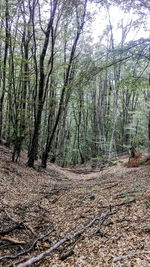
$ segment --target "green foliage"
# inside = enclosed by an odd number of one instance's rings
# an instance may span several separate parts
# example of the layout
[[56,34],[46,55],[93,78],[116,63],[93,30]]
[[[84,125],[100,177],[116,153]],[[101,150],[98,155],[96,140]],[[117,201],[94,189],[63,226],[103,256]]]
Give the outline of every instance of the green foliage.
[[138,147],[139,149],[143,149],[149,147],[150,143],[150,141],[146,139],[147,138],[143,135],[135,135],[137,136],[133,136],[133,139],[132,137],[131,142],[134,147]]
[[104,156],[98,156],[94,158],[91,158],[90,163],[90,164],[92,168],[101,167],[101,165],[105,164],[107,161],[107,155],[102,155]]
[[146,204],[146,208],[149,209],[150,207],[150,201],[147,201]]
[[[71,51],[76,35],[80,29],[84,5],[84,0],[69,1],[65,0],[59,2],[55,15],[47,52],[43,66],[40,66],[42,49],[50,11],[47,7],[47,1],[39,2],[41,10],[40,18],[38,4],[33,10],[32,0],[29,7],[26,1],[13,5],[11,0],[9,6],[9,21],[10,31],[8,53],[6,64],[6,77],[5,94],[3,106],[3,134],[4,138],[13,140],[25,132],[24,144],[30,146],[37,120],[37,110],[44,102],[41,118],[41,125],[36,134],[40,134],[39,143],[39,151],[40,157],[46,146],[47,138],[51,133],[55,124],[62,92],[65,89],[61,105],[62,113],[54,137],[48,159],[56,158],[56,162],[62,166],[81,163],[81,158],[90,163],[93,168],[107,162],[110,143],[113,131],[115,92],[117,87],[118,100],[117,107],[117,121],[114,136],[114,145],[113,150],[114,154],[126,151],[131,144],[140,149],[150,147],[149,132],[148,128],[150,104],[149,91],[149,40],[142,38],[137,40],[118,42],[114,39],[114,48],[112,49],[110,25],[110,21],[105,21],[106,27],[100,34],[99,41],[95,44],[92,39],[92,22],[96,13],[101,11],[95,7],[95,1],[90,1],[91,10],[88,9],[85,21],[86,25],[81,33],[73,60],[70,65]],[[4,51],[6,39],[5,32],[5,1],[2,2],[0,29],[1,29],[0,40],[0,75],[1,89],[3,83],[4,59]],[[118,22],[118,31],[128,33],[131,26],[131,31],[140,25],[147,26],[139,13],[138,2],[132,5],[139,14],[140,20],[132,18],[131,25],[123,23]],[[44,71],[44,91],[42,99],[38,102],[40,94],[39,87],[42,71]],[[130,8],[133,1],[123,2],[124,8]],[[35,20],[32,25],[30,10],[38,16],[33,16]],[[116,5],[117,2],[121,5],[121,0],[113,1]],[[111,0],[108,4],[111,12]],[[66,84],[64,79],[69,75]],[[104,12],[106,7],[102,2]],[[0,90],[0,97],[4,93]],[[117,165],[117,160],[112,163]]]

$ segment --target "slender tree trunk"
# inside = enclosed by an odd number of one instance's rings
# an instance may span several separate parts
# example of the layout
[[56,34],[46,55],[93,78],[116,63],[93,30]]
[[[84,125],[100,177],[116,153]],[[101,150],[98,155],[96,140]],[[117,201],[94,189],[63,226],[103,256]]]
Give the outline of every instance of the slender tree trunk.
[[[117,124],[117,120],[118,102],[118,82],[120,78],[121,66],[122,53],[121,55],[120,53],[120,62],[118,66],[116,65],[115,64],[115,57],[114,50],[115,48],[114,43],[113,30],[110,18],[110,14],[109,17],[110,29],[111,39],[111,43],[113,55],[114,67],[114,98],[113,115],[113,127],[111,139],[109,149],[109,161],[111,158],[113,153],[115,153],[115,157],[117,152],[116,149],[116,140],[115,136]],[[121,45],[121,49],[123,49],[123,45],[126,35],[126,27],[124,30],[123,25],[123,21],[122,24],[122,34]],[[108,13],[109,15],[109,10]]]
[[92,119],[91,123],[92,133],[92,147],[91,145],[92,158],[96,158],[98,153],[97,143],[98,139],[97,141],[98,135],[98,126],[97,115],[96,94],[96,80],[94,83],[94,86],[92,94]]
[[148,138],[149,142],[148,151],[150,151],[150,112],[149,110],[148,123]]
[[83,100],[82,93],[80,93],[79,98],[79,107],[77,108],[78,112],[78,118],[77,118],[74,106],[73,109],[74,118],[76,123],[77,133],[77,144],[78,150],[80,157],[80,163],[83,164],[85,163],[85,159],[82,152],[81,145],[80,137],[81,133],[80,129],[81,127],[82,111]]
[[[2,81],[2,41],[0,38],[0,87],[1,89]],[[0,29],[0,33],[2,30],[2,28],[3,26],[1,22]],[[1,12],[0,15],[1,17]]]
[[6,71],[7,59],[9,44],[9,13],[8,4],[8,0],[4,1],[6,2],[5,17],[5,24],[6,22],[5,29],[5,45],[4,54],[3,71],[3,81],[2,90],[0,98],[0,141],[2,137],[2,132],[3,116],[3,105],[4,97],[6,89]]
[[109,159],[111,159],[113,150],[113,146],[114,148],[115,153],[116,151],[116,147],[115,138],[115,134],[117,123],[117,117],[118,101],[118,88],[119,87],[115,86],[114,93],[114,101],[113,116],[113,127],[111,139],[110,143],[109,152]]
[[[149,108],[148,121],[148,137],[149,143],[148,150],[150,153],[150,106]],[[150,72],[149,74],[149,88],[150,86]],[[150,44],[149,46],[149,55],[150,53]],[[149,91],[149,96],[150,94],[150,89]]]
[[[113,147],[114,147],[114,151],[116,152],[115,135],[116,128],[117,124],[117,117],[118,101],[118,88],[117,83],[119,79],[120,75],[120,66],[117,68],[114,64],[114,97],[113,114],[113,127],[111,139],[109,147],[109,160],[111,159],[113,151]],[[111,37],[111,42],[112,50],[114,53],[114,42],[113,31],[110,19],[110,17],[109,16],[110,27]],[[113,59],[115,63],[115,55],[113,55]]]

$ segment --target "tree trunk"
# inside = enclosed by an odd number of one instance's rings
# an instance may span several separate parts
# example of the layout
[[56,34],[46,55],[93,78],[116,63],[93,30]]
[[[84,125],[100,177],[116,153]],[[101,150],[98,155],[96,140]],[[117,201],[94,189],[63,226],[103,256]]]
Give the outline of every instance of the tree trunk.
[[7,59],[9,44],[9,13],[8,4],[8,0],[6,0],[5,15],[5,21],[6,25],[5,26],[5,46],[4,53],[3,70],[3,80],[2,91],[0,99],[0,141],[2,137],[2,132],[3,116],[3,105],[4,97],[6,89],[6,71]]

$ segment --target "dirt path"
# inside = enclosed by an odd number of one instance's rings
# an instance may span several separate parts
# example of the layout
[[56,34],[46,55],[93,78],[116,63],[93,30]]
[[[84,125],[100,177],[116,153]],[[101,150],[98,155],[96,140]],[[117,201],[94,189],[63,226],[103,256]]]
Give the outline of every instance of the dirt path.
[[[53,164],[49,164],[47,170],[35,170],[26,167],[24,162],[15,164],[10,161],[10,155],[0,150],[1,161],[0,164],[0,201],[1,205],[0,210],[0,258],[1,261],[0,266],[11,266],[37,255],[50,248],[62,238],[74,233],[87,225],[95,218],[102,216],[110,211],[115,213],[107,217],[102,224],[99,233],[93,234],[97,231],[98,221],[88,228],[79,236],[70,241],[66,242],[55,250],[46,258],[35,264],[35,266],[76,266],[100,266],[104,267],[117,266],[149,266],[150,258],[150,174],[150,167],[126,168],[120,161],[116,166],[108,167],[100,172],[94,172],[86,174],[78,173],[63,169]],[[23,221],[26,227],[23,226],[4,235],[1,233],[17,225],[12,219],[13,218],[19,222]],[[18,254],[30,248],[35,240],[42,235],[47,235],[38,241],[31,251],[19,257]],[[67,251],[71,251],[71,256],[61,261],[62,255],[69,252]],[[13,259],[3,258],[10,254]]]

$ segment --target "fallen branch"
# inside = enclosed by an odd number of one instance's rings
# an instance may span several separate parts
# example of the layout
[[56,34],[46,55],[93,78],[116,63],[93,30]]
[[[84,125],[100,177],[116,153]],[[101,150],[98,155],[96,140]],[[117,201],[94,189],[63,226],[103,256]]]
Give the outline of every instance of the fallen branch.
[[13,217],[8,213],[6,209],[4,209],[4,210],[6,214],[10,220],[17,224],[22,223],[20,222]]
[[78,231],[77,231],[73,234],[66,237],[60,240],[54,245],[50,248],[44,252],[40,254],[37,256],[33,257],[25,262],[19,264],[17,267],[25,267],[29,266],[34,263],[37,262],[41,261],[40,260],[45,258],[45,257],[50,255],[53,251],[66,242],[73,239],[74,238],[79,236],[85,232],[85,230],[92,226],[96,221],[102,221],[102,222],[108,217],[116,212],[116,211],[112,212],[108,212],[99,217],[95,218],[89,223]]
[[149,254],[150,252],[150,251],[142,251],[140,252],[134,252],[126,255],[115,257],[113,259],[113,263],[115,263],[115,262],[123,260],[128,258],[132,258],[137,255],[146,254],[144,253]]
[[36,243],[44,238],[49,235],[52,231],[50,232],[46,233],[48,234],[42,235],[38,238],[34,240],[32,244],[28,249],[24,250],[16,255],[6,255],[2,257],[0,257],[0,260],[9,259],[14,259],[18,258],[18,257],[28,253],[35,247]]
[[21,240],[7,236],[4,237],[0,237],[0,240],[2,240],[10,242],[15,244],[19,244],[23,245],[27,243],[23,240]]
[[126,192],[121,193],[115,196],[115,199],[124,198],[127,193],[129,194],[138,192],[143,191],[145,191],[146,188],[144,187],[145,188],[141,188],[129,190]]
[[118,183],[116,183],[112,185],[104,188],[104,190],[114,188],[112,187],[118,186]]
[[87,194],[81,199],[76,202],[82,202],[88,198],[89,196],[90,200],[94,200],[95,198],[95,196],[90,193],[88,194]]
[[133,203],[135,203],[135,199],[131,199],[133,200],[126,201],[119,204],[112,205],[102,206],[98,206],[98,208],[110,208],[111,207],[112,208],[121,206],[126,205]]
[[8,230],[1,231],[0,234],[1,236],[2,234],[2,236],[7,234],[12,231],[16,229],[19,229],[24,228],[30,230],[30,231],[35,237],[39,238],[39,234],[35,232],[33,228],[29,225],[26,223],[24,223],[21,221],[16,220],[16,219],[9,214],[7,210],[4,210],[9,219],[14,223],[16,223],[16,226],[12,226],[14,227],[8,229]]
[[116,211],[114,211],[112,212],[106,213],[102,215],[102,216],[98,218],[99,222],[98,221],[98,226],[97,230],[90,235],[90,236],[98,234],[101,234],[103,237],[103,235],[100,230],[101,227],[104,221],[111,215],[116,213]]

